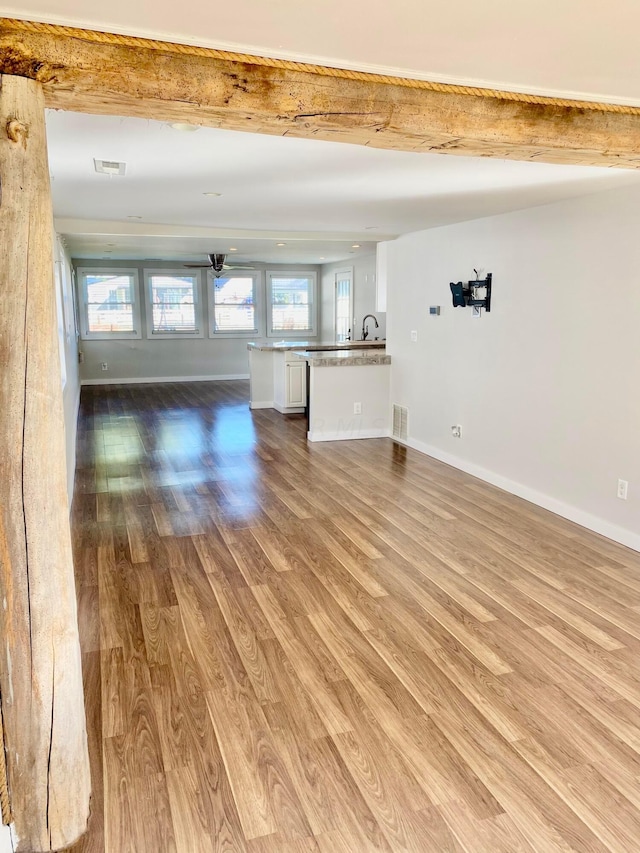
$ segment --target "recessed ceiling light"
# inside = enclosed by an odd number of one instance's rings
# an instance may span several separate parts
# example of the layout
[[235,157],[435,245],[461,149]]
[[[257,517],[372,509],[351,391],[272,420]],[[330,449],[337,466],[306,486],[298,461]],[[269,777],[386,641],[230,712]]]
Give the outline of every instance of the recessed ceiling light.
[[278,247],[283,247],[287,244],[283,242],[279,242],[275,245]]
[[208,191],[203,193],[204,196],[213,197],[221,197],[223,193],[217,192]]
[[142,218],[142,216],[136,215],[129,215],[128,214],[127,219],[136,220],[141,220]]
[[321,257],[318,259],[323,260],[325,259],[325,256],[319,256]]
[[375,230],[380,226],[365,226],[365,230]]
[[172,129],[183,132],[195,132],[199,130],[200,126],[195,125],[187,123],[179,122],[169,123],[169,125]]
[[355,243],[354,245],[353,243],[351,248],[355,249],[360,248],[360,244]]
[[229,247],[229,251],[232,252],[236,252],[237,250],[237,248],[235,247]]

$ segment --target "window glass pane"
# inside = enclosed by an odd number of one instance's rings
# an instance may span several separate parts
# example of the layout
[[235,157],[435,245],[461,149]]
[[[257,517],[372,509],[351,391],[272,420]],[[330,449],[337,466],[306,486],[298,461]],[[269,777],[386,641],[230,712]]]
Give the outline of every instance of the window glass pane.
[[152,307],[152,326],[153,332],[197,332],[196,321],[196,281],[194,276],[149,275]]
[[255,321],[254,279],[250,277],[235,277],[231,278],[218,278],[214,280],[214,332],[237,331],[252,331],[256,328]]
[[336,340],[343,341],[347,339],[349,335],[351,323],[350,311],[351,305],[351,279],[350,278],[338,279],[336,283]]
[[133,332],[133,310],[134,292],[132,275],[94,274],[85,274],[84,278],[87,304],[88,324],[88,331],[93,333],[108,332]]
[[311,328],[311,306],[312,280],[308,278],[280,277],[271,277],[272,327],[273,331],[287,331],[306,330]]

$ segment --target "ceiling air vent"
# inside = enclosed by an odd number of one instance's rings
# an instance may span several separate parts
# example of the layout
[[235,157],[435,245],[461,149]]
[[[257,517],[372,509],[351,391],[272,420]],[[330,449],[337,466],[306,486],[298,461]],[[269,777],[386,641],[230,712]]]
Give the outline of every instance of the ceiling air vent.
[[408,437],[408,408],[395,404],[393,404],[392,429],[392,436],[405,441]]
[[126,163],[117,161],[112,161],[96,159],[94,157],[94,163],[95,171],[102,174],[115,175],[124,175],[126,170]]

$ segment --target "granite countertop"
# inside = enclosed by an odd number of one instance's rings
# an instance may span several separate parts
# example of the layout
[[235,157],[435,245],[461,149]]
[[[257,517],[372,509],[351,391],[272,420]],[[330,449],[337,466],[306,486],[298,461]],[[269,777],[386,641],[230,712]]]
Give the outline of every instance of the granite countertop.
[[261,341],[250,342],[246,345],[248,350],[269,351],[284,351],[303,350],[307,352],[358,349],[384,349],[386,345],[386,340],[348,341],[343,342],[329,341],[325,342],[319,341],[280,341],[265,340]]
[[304,351],[295,351],[294,354],[298,359],[307,361],[313,367],[367,366],[374,365],[387,365],[391,363],[391,357],[380,351],[357,352],[347,349],[340,349],[332,351],[313,351],[308,349]]

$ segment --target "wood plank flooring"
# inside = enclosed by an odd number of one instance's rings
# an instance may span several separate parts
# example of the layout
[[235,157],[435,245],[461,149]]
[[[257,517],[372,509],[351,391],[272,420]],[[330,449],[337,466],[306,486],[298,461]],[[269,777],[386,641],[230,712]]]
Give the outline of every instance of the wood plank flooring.
[[73,518],[83,665],[94,794],[89,831],[74,851],[117,853],[364,853],[370,851],[429,853],[633,852],[640,849],[640,555],[387,439],[307,445],[302,418],[248,409],[245,381],[83,389]]

